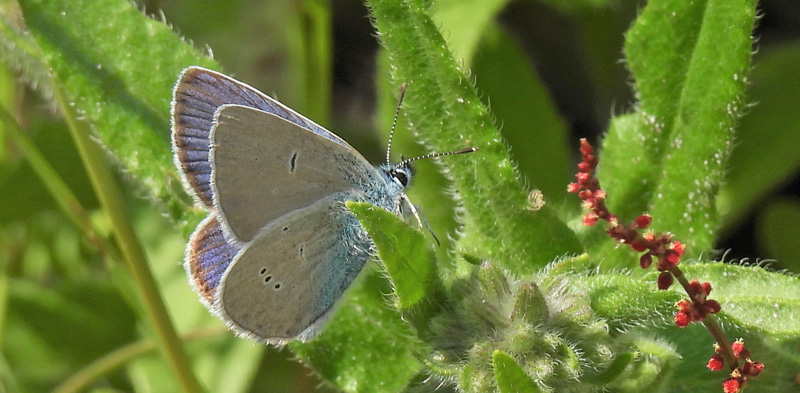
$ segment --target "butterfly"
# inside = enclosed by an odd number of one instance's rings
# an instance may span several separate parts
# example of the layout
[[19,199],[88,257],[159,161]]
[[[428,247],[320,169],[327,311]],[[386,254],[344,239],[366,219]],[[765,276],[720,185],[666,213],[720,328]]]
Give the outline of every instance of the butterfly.
[[283,344],[293,339],[308,340],[319,332],[337,301],[358,275],[372,253],[373,244],[363,227],[344,205],[346,201],[368,202],[403,217],[406,207],[420,220],[404,191],[412,179],[412,160],[434,156],[472,152],[474,148],[404,160],[397,164],[386,163],[375,167],[341,138],[252,87],[220,73],[199,67],[189,67],[182,72],[174,88],[171,112],[174,161],[187,191],[210,214],[196,228],[187,245],[184,264],[190,282],[207,308],[224,321],[237,335],[268,343]]

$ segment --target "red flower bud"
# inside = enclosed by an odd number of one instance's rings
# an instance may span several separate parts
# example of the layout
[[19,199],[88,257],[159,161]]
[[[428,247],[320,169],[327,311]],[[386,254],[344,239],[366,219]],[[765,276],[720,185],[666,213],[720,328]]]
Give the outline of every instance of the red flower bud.
[[599,218],[595,213],[591,212],[586,214],[583,218],[583,224],[587,226],[591,226],[595,225]]
[[715,314],[719,312],[721,310],[721,306],[719,302],[715,300],[711,299],[707,299],[705,302],[706,311],[711,314]]
[[596,198],[598,200],[603,200],[605,199],[607,195],[606,192],[601,189],[599,189],[594,192],[594,198]]
[[661,290],[665,290],[669,288],[673,283],[674,281],[674,277],[671,273],[667,272],[662,272],[659,276],[657,280],[658,289]]
[[666,250],[665,255],[665,259],[669,264],[673,266],[677,266],[679,264],[681,256],[675,250],[669,249],[671,250]]
[[650,253],[648,253],[641,256],[640,261],[640,265],[643,269],[647,269],[652,263],[652,257]]
[[740,339],[731,344],[731,348],[735,356],[739,359],[746,359],[751,356],[750,352],[744,345],[743,341]]
[[685,251],[685,245],[683,244],[679,241],[674,241],[671,245],[672,249],[677,252],[678,256],[681,257],[684,255]]
[[702,298],[706,296],[707,295],[705,291],[703,286],[695,279],[693,279],[689,284],[690,288],[695,292],[696,296]]
[[678,327],[683,328],[687,326],[692,320],[691,316],[686,312],[681,311],[676,314],[675,318],[675,322]]
[[763,370],[764,366],[761,362],[746,361],[744,365],[740,368],[740,372],[744,375],[751,377],[756,377],[760,375]]
[[593,148],[584,137],[580,139],[581,145],[580,150],[583,156],[591,155],[595,152]]
[[729,378],[723,382],[723,392],[726,393],[735,393],[739,392],[740,384],[737,378]]
[[724,363],[723,358],[719,354],[715,354],[710,358],[706,367],[712,371],[719,371],[723,369]]
[[637,217],[636,216],[635,222],[638,228],[646,228],[650,225],[652,221],[652,217],[648,214],[643,214]]

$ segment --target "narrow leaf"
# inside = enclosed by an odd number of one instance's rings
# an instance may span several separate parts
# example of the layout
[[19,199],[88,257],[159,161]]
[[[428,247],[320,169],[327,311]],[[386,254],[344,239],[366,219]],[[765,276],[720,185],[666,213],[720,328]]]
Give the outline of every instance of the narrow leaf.
[[130,3],[113,0],[83,1],[79,0],[22,0],[21,4],[28,27],[39,44],[44,61],[59,80],[66,99],[84,118],[111,153],[155,196],[166,203],[169,214],[175,218],[196,222],[196,218],[187,207],[191,202],[180,189],[180,182],[173,167],[169,139],[170,124],[168,118],[172,88],[179,73],[186,66],[195,64],[213,68],[219,68],[211,60],[180,39],[167,25],[147,17]]
[[474,225],[475,240],[481,241],[470,246],[480,248],[483,256],[496,260],[511,270],[517,272],[534,271],[559,256],[581,251],[575,234],[547,207],[534,212],[529,207],[526,191],[522,188],[505,146],[486,108],[482,105],[472,84],[454,60],[422,1],[399,2],[387,0],[375,0],[370,3],[381,38],[388,51],[394,70],[394,80],[408,83],[408,92],[404,106],[415,131],[429,151],[447,151],[467,146],[476,146],[481,150],[471,154],[448,158],[446,162],[449,174],[465,208],[468,223]]
[[493,354],[492,361],[497,386],[500,393],[537,393],[542,391],[517,363],[513,357],[497,349]]
[[750,65],[752,33],[756,10],[756,0],[709,0],[704,11],[701,31],[689,64],[673,129],[670,133],[670,145],[665,155],[662,168],[663,176],[652,200],[651,214],[655,217],[654,228],[672,232],[680,239],[685,239],[689,257],[695,257],[711,249],[719,223],[715,200],[720,186],[723,181],[734,138],[734,125],[746,108],[743,99],[745,81]]
[[[427,297],[439,295],[441,290],[441,282],[437,276],[436,265],[431,252],[429,252],[424,236],[419,230],[412,229],[402,220],[393,214],[383,209],[367,203],[348,202],[347,206],[356,216],[374,241],[382,262],[393,284],[398,309],[405,310],[419,305],[422,300]],[[427,302],[436,302],[432,299],[427,298]]]
[[626,215],[651,210],[654,229],[672,232],[687,245],[687,255],[694,258],[711,248],[718,222],[715,204],[716,195],[722,181],[733,140],[735,121],[745,110],[742,99],[751,53],[751,33],[755,17],[755,0],[709,0],[703,1],[657,0],[650,2],[626,37],[626,56],[635,78],[639,104],[638,112],[615,121],[611,133],[604,143],[604,161],[614,156],[614,163],[603,162],[599,175],[609,195],[609,205],[614,211],[621,208]]

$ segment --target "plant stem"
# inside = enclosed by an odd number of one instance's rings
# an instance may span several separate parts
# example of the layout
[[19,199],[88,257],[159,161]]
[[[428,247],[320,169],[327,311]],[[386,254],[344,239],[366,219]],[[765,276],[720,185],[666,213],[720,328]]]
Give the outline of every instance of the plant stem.
[[[720,348],[720,354],[732,370],[738,367],[738,362],[733,353],[730,342],[717,322],[714,316],[709,314],[704,318],[702,322],[706,328],[715,340]],[[690,299],[695,299],[697,295],[681,270],[676,266],[669,269],[670,272],[681,285],[683,287]]]
[[[70,377],[55,388],[51,393],[77,393],[86,390],[92,382],[120,367],[126,363],[137,357],[151,352],[156,349],[155,343],[151,340],[144,339],[139,341],[128,344],[115,350],[96,360]],[[227,330],[218,325],[217,326],[198,329],[181,336],[184,341],[190,341],[215,336],[227,332]]]
[[91,221],[87,212],[80,204],[77,198],[58,174],[32,142],[24,134],[17,123],[11,115],[4,107],[0,106],[0,122],[6,125],[5,130],[13,142],[19,149],[50,194],[65,214],[84,234],[89,241],[101,254],[107,255],[114,259],[120,260],[114,247],[107,239],[100,236],[99,232]]
[[110,168],[104,159],[105,155],[98,145],[90,139],[90,130],[87,124],[80,122],[74,108],[67,100],[55,76],[51,76],[54,89],[54,96],[60,107],[74,139],[94,189],[104,210],[109,217],[123,256],[131,272],[144,303],[144,308],[156,331],[157,341],[177,378],[183,392],[191,393],[204,391],[193,373],[177,333],[167,311],[165,304],[159,293],[155,280],[149,268],[143,247],[134,231],[123,197],[113,178]]

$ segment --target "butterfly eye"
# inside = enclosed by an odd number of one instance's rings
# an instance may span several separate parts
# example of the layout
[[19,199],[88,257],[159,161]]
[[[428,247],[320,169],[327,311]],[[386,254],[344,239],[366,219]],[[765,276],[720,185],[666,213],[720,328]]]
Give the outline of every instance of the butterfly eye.
[[392,179],[404,188],[408,186],[409,182],[409,176],[407,172],[406,168],[400,168],[396,169],[393,169],[389,172]]

